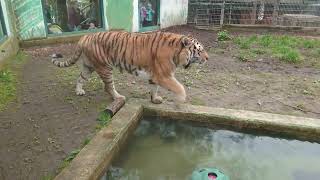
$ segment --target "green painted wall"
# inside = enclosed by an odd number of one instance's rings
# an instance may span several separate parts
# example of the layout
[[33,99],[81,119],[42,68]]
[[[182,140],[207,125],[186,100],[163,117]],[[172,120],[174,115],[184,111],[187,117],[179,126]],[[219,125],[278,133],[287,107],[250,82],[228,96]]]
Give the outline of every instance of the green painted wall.
[[46,29],[45,27],[41,0],[11,0],[12,4],[12,5],[16,19],[16,26],[19,39],[25,40],[30,39],[38,38],[42,38],[46,37]]
[[107,19],[106,21],[108,29],[124,29],[128,31],[132,31],[133,7],[133,1],[131,0],[106,0],[106,7],[105,12]]

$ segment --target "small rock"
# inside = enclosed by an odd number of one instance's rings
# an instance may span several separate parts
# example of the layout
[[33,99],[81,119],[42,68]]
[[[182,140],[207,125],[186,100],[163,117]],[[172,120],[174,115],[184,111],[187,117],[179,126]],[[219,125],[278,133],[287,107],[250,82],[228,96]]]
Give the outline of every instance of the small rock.
[[24,158],[24,162],[27,163],[31,163],[33,161],[29,158]]
[[36,124],[35,123],[33,127],[36,128],[40,128],[40,126]]
[[48,138],[48,142],[51,144],[55,143],[55,142],[52,138]]
[[23,104],[30,104],[30,101],[25,101],[23,102],[21,103]]
[[257,103],[260,107],[262,104],[262,103],[259,99]]

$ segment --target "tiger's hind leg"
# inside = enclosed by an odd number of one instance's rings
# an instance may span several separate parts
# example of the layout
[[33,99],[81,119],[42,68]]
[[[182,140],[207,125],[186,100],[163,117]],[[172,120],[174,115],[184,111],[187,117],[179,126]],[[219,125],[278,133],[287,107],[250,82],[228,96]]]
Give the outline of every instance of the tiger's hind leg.
[[105,86],[105,91],[109,94],[110,94],[113,99],[113,100],[118,99],[125,99],[125,96],[121,95],[117,92],[115,88],[113,79],[112,74],[112,67],[108,66],[105,66],[105,67],[97,69],[96,71],[100,77],[103,81]]
[[85,91],[83,90],[83,86],[85,82],[87,82],[91,75],[94,70],[91,66],[84,63],[82,65],[80,74],[77,80],[76,87],[76,94],[80,96],[85,95]]

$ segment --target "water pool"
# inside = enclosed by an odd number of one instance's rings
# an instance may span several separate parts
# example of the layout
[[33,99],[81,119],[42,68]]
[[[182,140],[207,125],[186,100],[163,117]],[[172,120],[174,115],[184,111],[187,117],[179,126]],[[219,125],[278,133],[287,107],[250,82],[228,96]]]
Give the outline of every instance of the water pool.
[[320,175],[320,144],[296,140],[290,140],[279,138],[236,132],[219,128],[214,128],[201,127],[194,124],[179,121],[175,122],[142,120],[139,126],[129,141],[127,147],[122,150],[120,154],[114,161],[108,171],[108,176],[103,177],[109,180],[113,179],[142,180],[187,180],[195,168],[208,167],[216,167],[229,176],[231,180],[269,180],[273,179],[282,180],[312,180],[319,179]]

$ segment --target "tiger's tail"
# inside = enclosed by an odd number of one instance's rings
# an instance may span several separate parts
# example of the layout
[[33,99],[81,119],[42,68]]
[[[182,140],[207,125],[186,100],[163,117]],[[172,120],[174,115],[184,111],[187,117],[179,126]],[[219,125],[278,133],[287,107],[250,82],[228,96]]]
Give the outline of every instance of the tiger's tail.
[[64,57],[60,54],[55,54],[51,55],[52,59],[52,63],[58,67],[69,67],[75,64],[79,59],[82,53],[82,49],[78,44],[76,48],[76,49],[73,55],[72,56],[72,57],[65,61],[59,61],[58,59],[62,58]]

